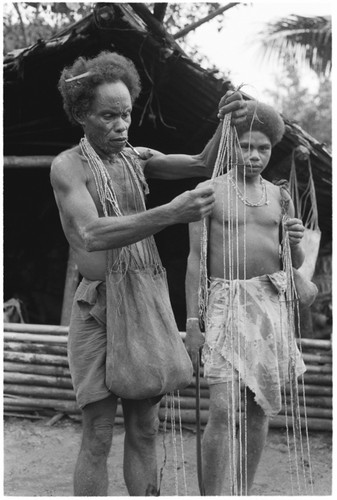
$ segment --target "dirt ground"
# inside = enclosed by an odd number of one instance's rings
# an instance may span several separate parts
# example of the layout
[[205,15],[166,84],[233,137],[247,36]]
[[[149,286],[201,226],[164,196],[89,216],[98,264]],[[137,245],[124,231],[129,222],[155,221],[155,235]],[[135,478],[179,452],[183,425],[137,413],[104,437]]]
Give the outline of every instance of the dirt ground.
[[[20,418],[6,417],[4,424],[4,496],[72,496],[72,477],[81,437],[81,424],[66,417],[51,426],[48,418],[34,421]],[[319,496],[332,495],[332,434],[328,432],[309,432],[310,459],[298,460],[301,464],[297,469],[292,461],[293,453],[288,451],[286,431],[271,429],[255,480],[253,496],[273,496],[312,495]],[[163,473],[161,496],[199,496],[196,468],[196,440],[194,428],[182,430],[182,447],[179,431],[176,436],[176,447],[171,446],[173,442],[171,430],[159,434],[158,445],[159,469],[163,464],[165,447],[167,460]],[[110,482],[108,496],[127,496],[127,492],[123,479],[122,465],[124,430],[123,425],[116,425],[113,445],[109,459]],[[309,486],[310,474],[310,461],[313,481],[313,489]],[[304,443],[307,450],[307,439]]]

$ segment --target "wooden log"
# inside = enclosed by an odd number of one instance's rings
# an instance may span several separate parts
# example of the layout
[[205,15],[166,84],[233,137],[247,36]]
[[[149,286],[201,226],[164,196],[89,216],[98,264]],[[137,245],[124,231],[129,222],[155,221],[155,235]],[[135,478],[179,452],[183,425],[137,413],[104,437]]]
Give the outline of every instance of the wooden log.
[[4,156],[4,167],[10,167],[23,168],[23,167],[27,168],[46,167],[50,168],[52,162],[55,156],[37,155],[33,155],[31,156]]
[[[301,418],[301,428],[305,429],[307,424],[309,430],[317,430],[332,431],[332,421],[328,419],[314,418],[309,418],[307,419]],[[285,427],[292,428],[292,422],[290,418],[286,419],[286,417],[282,415],[279,415],[270,419],[270,428],[280,428]],[[195,424],[195,412],[191,410],[181,410],[181,419],[183,423]],[[208,418],[208,410],[200,410],[200,416],[202,425],[206,425]],[[160,408],[159,412],[159,416],[160,420],[165,420],[165,410]],[[175,421],[179,424],[179,416],[176,412]],[[238,422],[238,416],[237,418],[237,424]]]
[[303,352],[303,359],[306,365],[308,363],[327,364],[331,364],[332,362],[332,356],[330,355],[325,354],[325,355],[318,353],[314,354]]
[[[299,411],[300,409],[300,414],[304,416],[305,414],[310,417],[332,418],[332,408],[326,408],[312,407],[307,404],[305,409],[300,403]],[[174,403],[175,411],[178,411],[179,405],[181,410],[195,410],[196,406],[194,398],[180,398],[174,397]],[[201,397],[200,404],[200,408],[203,410],[209,410],[209,400]],[[290,415],[291,411],[290,401],[288,401],[287,413]],[[168,406],[170,409],[172,398],[168,396]],[[165,407],[165,399],[163,398],[160,405],[161,407]],[[280,413],[285,415],[285,407],[283,406]]]
[[57,335],[66,336],[68,335],[69,327],[65,326],[53,325],[29,324],[25,323],[10,323],[6,322],[8,323],[4,323],[4,331],[8,332],[29,333],[34,334]]
[[[309,373],[305,372],[303,376],[304,382],[305,385],[309,384],[323,386],[332,386],[332,374],[313,373]],[[298,380],[298,383],[300,384],[302,383],[301,376]]]
[[[196,401],[195,398],[191,397],[180,397],[179,400],[176,396],[174,399],[175,408],[177,409],[179,404],[181,409],[195,409],[196,405]],[[207,398],[201,398],[200,401],[200,405],[201,409],[208,409],[209,407],[209,399]],[[170,409],[170,406],[172,399],[169,395],[167,401],[168,406]],[[161,407],[165,407],[165,399],[164,397],[161,401],[160,405]]]
[[38,398],[20,397],[13,399],[9,402],[5,396],[4,399],[4,406],[8,402],[12,407],[17,406],[29,408],[36,410],[46,408],[52,409],[58,412],[71,413],[79,413],[80,409],[76,403],[68,400],[44,398]]
[[331,350],[332,346],[332,342],[329,340],[309,338],[303,338],[299,339],[296,339],[298,344],[299,345],[300,345],[302,349],[305,348],[313,348],[318,349]]
[[307,369],[306,373],[317,373],[328,374],[332,374],[332,364],[320,365],[312,365],[306,364],[306,369]]
[[5,362],[3,363],[4,372],[29,373],[40,375],[48,375],[66,377],[70,378],[70,372],[69,368],[61,366],[56,366],[40,365],[27,363]]
[[55,344],[67,346],[68,336],[54,335],[36,334],[13,332],[8,332],[4,331],[4,340],[12,342],[30,342],[30,343],[34,342],[38,343]]
[[10,372],[4,372],[4,382],[10,384],[22,384],[31,386],[48,387],[56,387],[60,388],[73,389],[72,383],[70,378],[56,376],[36,375],[37,374],[24,373],[26,374]]
[[[193,397],[195,401],[196,394],[196,390],[195,387],[188,386],[188,387],[183,389],[179,391],[181,397]],[[204,388],[200,390],[200,394],[201,398],[209,398],[209,394],[210,392],[208,388]]]
[[14,395],[28,397],[33,398],[31,399],[37,398],[56,399],[75,400],[75,395],[73,390],[69,389],[65,389],[50,387],[41,387],[25,385],[11,384],[4,384],[4,394],[9,395]]
[[67,356],[67,347],[65,346],[45,344],[24,342],[4,342],[4,351],[21,352],[39,353],[50,354],[54,354],[58,355]]
[[[309,396],[305,395],[305,397],[301,396],[299,397],[299,401],[302,406],[306,405],[307,406],[327,408],[332,408],[332,397],[326,397],[317,395],[315,396]],[[287,399],[288,403],[290,401],[289,396]]]
[[4,361],[9,361],[14,362],[47,365],[63,366],[68,367],[68,361],[66,357],[62,356],[45,354],[33,353],[4,352]]
[[[306,422],[302,417],[301,422],[301,429],[305,429],[307,425],[307,429],[311,431],[325,431],[332,432],[332,421],[328,419],[314,418],[308,418]],[[279,415],[275,417],[269,421],[269,428],[287,428],[285,427],[291,428],[293,427],[292,422],[286,420],[285,416]]]

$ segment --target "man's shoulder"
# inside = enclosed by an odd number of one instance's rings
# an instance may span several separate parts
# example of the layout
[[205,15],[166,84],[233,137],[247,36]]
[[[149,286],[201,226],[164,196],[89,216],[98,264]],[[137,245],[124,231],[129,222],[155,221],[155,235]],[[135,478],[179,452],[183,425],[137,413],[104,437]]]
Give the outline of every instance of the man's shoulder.
[[76,177],[78,180],[84,175],[84,171],[81,158],[80,153],[78,146],[76,146],[63,151],[56,156],[51,164],[50,177],[53,184],[59,181],[63,182],[68,183],[68,181],[74,181]]
[[76,162],[80,161],[80,153],[78,145],[73,147],[68,149],[61,152],[53,159],[52,166],[53,167],[65,164],[65,163],[72,162],[76,161]]

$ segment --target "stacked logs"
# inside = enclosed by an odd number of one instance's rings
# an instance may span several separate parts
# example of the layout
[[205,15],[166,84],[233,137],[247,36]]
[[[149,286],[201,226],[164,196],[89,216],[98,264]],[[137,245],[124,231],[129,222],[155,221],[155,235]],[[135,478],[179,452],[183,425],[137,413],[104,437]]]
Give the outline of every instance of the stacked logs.
[[[70,415],[80,414],[72,386],[67,357],[67,341],[68,327],[48,325],[40,325],[4,323],[4,406],[5,414],[25,414],[47,410]],[[301,415],[306,417],[309,430],[317,430],[332,431],[332,353],[330,340],[302,339],[300,344],[307,369],[303,380],[299,379],[299,399]],[[195,423],[195,392],[196,382],[195,377],[190,386],[180,391],[179,396],[171,400],[169,396],[162,399],[159,415],[162,420],[168,415],[165,406],[175,408],[175,418],[187,426]],[[209,390],[206,382],[201,376],[200,385],[200,413],[202,426],[207,422],[209,406]],[[284,409],[270,421],[270,427],[285,427],[286,423],[291,426],[291,416],[286,417]],[[290,389],[286,387],[286,403],[290,404]],[[122,410],[119,404],[117,412],[118,420],[122,420]]]

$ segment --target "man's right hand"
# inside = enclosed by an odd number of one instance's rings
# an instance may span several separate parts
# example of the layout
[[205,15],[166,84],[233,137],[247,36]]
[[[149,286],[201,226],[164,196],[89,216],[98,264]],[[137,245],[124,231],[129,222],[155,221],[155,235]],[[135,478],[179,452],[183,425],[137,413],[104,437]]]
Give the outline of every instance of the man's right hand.
[[213,210],[215,201],[214,190],[210,182],[206,181],[195,189],[190,191],[186,191],[172,200],[169,204],[175,223],[188,223],[197,221],[211,214]]

